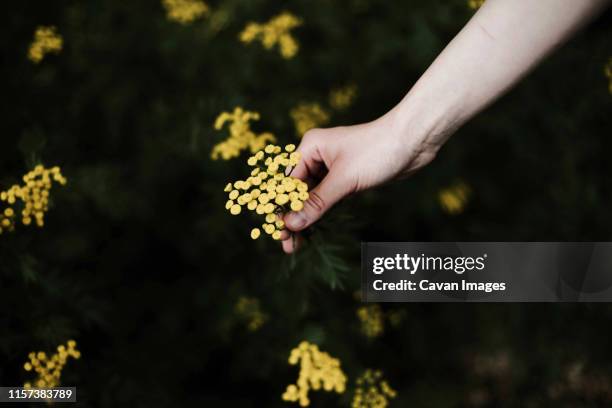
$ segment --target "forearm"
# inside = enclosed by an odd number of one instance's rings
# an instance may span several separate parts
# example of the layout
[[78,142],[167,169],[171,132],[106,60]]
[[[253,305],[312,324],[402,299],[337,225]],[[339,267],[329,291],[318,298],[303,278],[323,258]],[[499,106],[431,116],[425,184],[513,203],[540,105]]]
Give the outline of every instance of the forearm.
[[607,4],[609,0],[487,0],[483,6],[443,51],[400,103],[387,115],[400,135],[410,138],[417,133],[422,143],[439,147],[455,130],[511,87],[554,48],[565,41],[572,33]]

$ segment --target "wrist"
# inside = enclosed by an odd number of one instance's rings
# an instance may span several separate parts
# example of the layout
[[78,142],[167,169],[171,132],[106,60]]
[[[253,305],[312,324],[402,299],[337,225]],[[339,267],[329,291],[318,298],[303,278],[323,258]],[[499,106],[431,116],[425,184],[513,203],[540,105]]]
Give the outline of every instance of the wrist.
[[420,155],[427,157],[427,161],[431,161],[441,147],[457,128],[444,110],[435,107],[415,95],[411,91],[400,103],[379,119],[385,129],[391,136],[401,154],[410,160],[415,160]]

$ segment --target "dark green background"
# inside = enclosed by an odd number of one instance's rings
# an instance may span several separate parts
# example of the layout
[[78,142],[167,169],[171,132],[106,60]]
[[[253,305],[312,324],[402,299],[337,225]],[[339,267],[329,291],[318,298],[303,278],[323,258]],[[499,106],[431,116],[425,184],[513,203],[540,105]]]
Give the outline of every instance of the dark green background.
[[[286,363],[290,349],[306,338],[340,359],[350,381],[346,395],[314,393],[312,406],[348,406],[355,378],[365,367],[380,368],[400,394],[391,406],[597,407],[612,403],[610,332],[612,308],[606,305],[572,304],[536,305],[383,305],[384,310],[401,309],[405,315],[403,323],[372,342],[360,335],[353,292],[359,288],[359,241],[611,240],[612,100],[603,70],[611,53],[612,16],[609,11],[545,62],[518,87],[455,134],[431,165],[410,180],[363,194],[340,205],[312,235],[310,245],[295,260],[284,256],[272,240],[251,241],[247,234],[256,221],[246,216],[232,217],[225,211],[223,185],[246,174],[244,160],[211,162],[211,147],[224,136],[211,128],[216,115],[237,105],[262,113],[254,129],[274,132],[281,143],[297,142],[288,111],[300,101],[326,102],[329,89],[355,82],[360,95],[352,109],[332,115],[332,126],[373,120],[396,104],[472,13],[463,1],[302,0],[284,1],[210,1],[211,10],[225,10],[230,20],[219,30],[212,30],[209,18],[184,26],[167,20],[159,1],[92,0],[88,1],[24,1],[3,3],[1,31],[0,189],[6,189],[36,164],[60,165],[70,184],[54,188],[44,229],[24,228],[0,237],[0,386],[19,385],[32,378],[21,368],[31,350],[51,350],[70,338],[76,339],[84,357],[65,366],[63,384],[78,386],[79,407],[280,407],[283,388],[297,378],[298,369]],[[295,34],[302,46],[296,58],[287,61],[257,45],[243,46],[236,37],[248,21],[265,21],[286,9],[305,20]],[[25,56],[37,25],[56,25],[65,42],[63,51],[35,66]],[[472,197],[464,213],[452,217],[440,209],[438,191],[460,180],[472,186]],[[233,310],[239,296],[257,296],[270,319],[258,332],[248,332]],[[557,383],[568,384],[568,367],[577,362],[583,364],[582,380],[555,399],[549,392]],[[487,372],[483,357],[508,354],[509,366]]]

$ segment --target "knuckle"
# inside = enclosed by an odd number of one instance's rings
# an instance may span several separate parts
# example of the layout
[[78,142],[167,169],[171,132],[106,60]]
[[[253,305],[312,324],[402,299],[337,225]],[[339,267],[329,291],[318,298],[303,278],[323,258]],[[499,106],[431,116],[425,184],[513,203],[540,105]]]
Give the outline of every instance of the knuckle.
[[303,137],[303,141],[307,141],[309,143],[313,142],[314,140],[318,138],[322,131],[322,129],[321,129],[314,128],[309,130],[305,133]]
[[321,196],[317,192],[313,191],[311,192],[310,192],[308,200],[304,204],[313,211],[317,213],[321,213],[325,208],[325,202]]

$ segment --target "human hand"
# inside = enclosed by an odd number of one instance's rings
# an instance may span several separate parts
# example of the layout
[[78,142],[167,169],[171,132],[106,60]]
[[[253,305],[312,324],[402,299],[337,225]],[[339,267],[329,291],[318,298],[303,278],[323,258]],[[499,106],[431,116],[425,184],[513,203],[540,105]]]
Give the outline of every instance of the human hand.
[[[396,121],[392,112],[372,122],[353,126],[309,130],[304,136],[297,150],[303,155],[301,159],[291,175],[307,182],[310,186],[309,197],[301,211],[287,214],[284,219],[288,232],[297,233],[307,228],[317,221],[336,203],[350,194],[372,188],[392,180],[404,177],[426,165],[435,157],[440,145],[429,140]],[[300,246],[301,238],[285,232],[281,237],[283,250],[287,253],[291,253]]]

